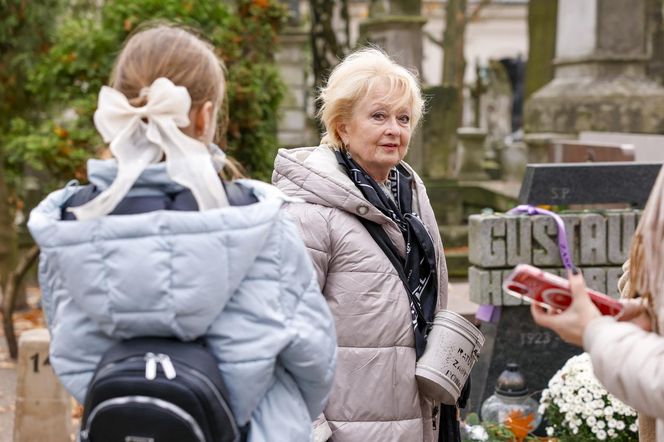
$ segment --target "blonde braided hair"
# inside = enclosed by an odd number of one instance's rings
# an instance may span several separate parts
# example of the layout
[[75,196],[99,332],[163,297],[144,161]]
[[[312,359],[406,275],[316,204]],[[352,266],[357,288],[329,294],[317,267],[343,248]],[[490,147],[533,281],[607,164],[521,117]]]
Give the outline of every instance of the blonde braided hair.
[[653,314],[653,294],[657,296],[664,295],[664,248],[661,244],[664,240],[664,168],[662,168],[651,191],[648,201],[634,235],[630,252],[629,271],[629,290],[627,297],[641,297]]

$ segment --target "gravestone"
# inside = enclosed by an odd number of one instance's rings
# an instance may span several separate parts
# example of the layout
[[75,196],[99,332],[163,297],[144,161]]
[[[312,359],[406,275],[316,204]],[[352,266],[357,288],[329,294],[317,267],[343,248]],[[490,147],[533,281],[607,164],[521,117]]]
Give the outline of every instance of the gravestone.
[[636,207],[644,207],[661,166],[661,163],[612,162],[600,163],[535,164],[527,166],[518,201],[522,204],[550,204],[554,205],[628,203]]
[[[508,295],[502,289],[502,282],[518,263],[527,263],[559,276],[565,276],[557,241],[557,226],[553,218],[542,215],[537,216],[494,214],[471,215],[469,222],[469,278],[470,300],[479,304],[491,304],[500,309],[500,317],[497,323],[481,323],[480,328],[486,338],[486,344],[472,373],[471,410],[478,411],[483,403],[493,392],[496,380],[509,361],[518,363],[528,383],[531,393],[537,393],[546,387],[549,379],[572,355],[579,354],[582,350],[564,343],[552,332],[536,325],[531,318],[528,306],[519,299]],[[661,165],[657,164],[647,167],[633,163],[568,163],[558,164],[529,165],[535,172],[530,180],[523,180],[520,202],[544,204],[597,203],[597,198],[607,198],[602,194],[587,191],[620,183],[630,191],[612,199],[617,202],[645,202]],[[628,258],[631,240],[641,212],[637,209],[561,212],[572,260],[582,271],[589,287],[613,297],[618,298],[617,282],[622,273],[622,265]],[[628,178],[615,171],[606,176],[601,175],[617,165],[628,165],[633,168],[636,164],[640,171],[631,170]],[[639,175],[638,171],[649,175],[650,182],[630,181]],[[529,196],[541,194],[541,200],[532,201]],[[547,170],[547,175],[540,175],[541,170]]]
[[504,66],[498,60],[490,60],[486,70],[486,83],[485,90],[480,99],[480,127],[485,128],[487,132],[486,148],[488,160],[497,163],[501,177],[505,179],[505,169],[511,166],[506,164],[510,159],[503,155],[506,147],[505,139],[513,132],[511,118],[513,93],[508,74]]
[[613,162],[617,161],[626,162],[635,160],[635,147],[631,144],[614,144],[588,141],[568,140],[560,140],[553,143],[549,152],[549,161],[555,163],[584,162]]
[[[472,372],[471,411],[479,411],[482,403],[492,394],[497,378],[509,362],[517,362],[528,383],[531,393],[543,390],[552,376],[571,355],[580,354],[581,349],[565,344],[552,332],[536,325],[530,317],[529,307],[522,301],[505,293],[502,289],[502,282],[518,263],[527,263],[559,276],[565,276],[557,244],[557,225],[551,217],[540,215],[535,216],[495,214],[471,215],[469,222],[470,267],[469,272],[470,300],[478,304],[490,304],[500,309],[500,317],[497,323],[480,322],[480,329],[485,336],[486,343]],[[640,211],[630,210],[605,210],[600,212],[560,213],[565,225],[570,254],[574,263],[581,269],[589,287],[613,297],[618,298],[617,282],[622,273],[621,266],[629,255],[631,238],[638,222]]]
[[57,442],[68,441],[72,432],[71,409],[71,402],[70,397],[56,376],[49,362],[49,346],[50,338],[47,329],[34,329],[23,332],[20,339],[17,367],[16,403],[13,442]]
[[664,135],[612,132],[583,131],[579,135],[579,142],[592,142],[622,144],[630,144],[634,146],[635,150],[635,161],[640,162],[664,162]]
[[483,166],[486,154],[485,141],[487,133],[483,129],[471,127],[462,127],[457,130],[458,143],[457,154],[458,167],[457,177],[462,180],[485,180],[489,178]]

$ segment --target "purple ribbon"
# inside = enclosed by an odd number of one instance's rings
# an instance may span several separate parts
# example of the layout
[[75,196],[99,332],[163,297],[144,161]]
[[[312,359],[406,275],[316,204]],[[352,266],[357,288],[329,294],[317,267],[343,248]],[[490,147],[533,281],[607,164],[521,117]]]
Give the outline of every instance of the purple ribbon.
[[[561,259],[564,267],[569,270],[574,268],[569,251],[568,243],[566,235],[565,225],[561,217],[556,213],[529,205],[520,205],[506,212],[509,215],[525,214],[530,215],[547,215],[552,217],[556,222],[558,230],[558,243]],[[476,313],[476,318],[483,321],[490,322],[498,322],[500,315],[500,310],[497,306],[491,305],[481,305]]]
[[497,323],[499,321],[501,312],[499,307],[494,305],[488,304],[484,304],[479,306],[476,312],[475,318],[481,321]]
[[561,217],[556,213],[529,205],[520,205],[506,212],[509,215],[521,214],[534,215],[547,215],[552,217],[556,222],[558,229],[558,243],[561,259],[564,267],[569,270],[573,269],[574,265],[572,262],[569,250],[564,223]]

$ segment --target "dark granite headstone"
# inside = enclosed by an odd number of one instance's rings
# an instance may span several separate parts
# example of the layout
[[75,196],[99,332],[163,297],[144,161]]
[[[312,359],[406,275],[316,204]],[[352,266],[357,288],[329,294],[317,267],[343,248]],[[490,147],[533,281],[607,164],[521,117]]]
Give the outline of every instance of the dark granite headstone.
[[584,204],[628,203],[636,207],[643,208],[662,165],[660,163],[612,162],[598,162],[594,163],[575,163],[529,164],[526,169],[519,197],[519,204],[544,204],[557,205]]
[[539,400],[541,391],[546,388],[549,380],[564,364],[570,357],[582,353],[583,349],[565,343],[553,332],[535,324],[531,316],[529,306],[502,306],[498,323],[481,323],[480,328],[485,337],[486,341],[479,358],[471,373],[472,386],[469,410],[479,413],[482,402],[494,393],[494,388],[498,377],[511,361],[517,363],[526,381],[529,391],[534,399]]

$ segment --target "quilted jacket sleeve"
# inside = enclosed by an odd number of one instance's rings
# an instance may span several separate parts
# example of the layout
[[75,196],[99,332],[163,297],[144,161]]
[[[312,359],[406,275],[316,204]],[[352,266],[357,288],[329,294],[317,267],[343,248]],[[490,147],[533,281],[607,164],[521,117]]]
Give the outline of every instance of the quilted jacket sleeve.
[[280,355],[279,359],[295,380],[305,401],[312,420],[324,409],[331,387],[336,366],[336,336],[333,317],[321,292],[311,262],[296,228],[291,222],[286,221],[281,249],[283,263],[281,281],[283,290],[296,290],[300,292],[295,294],[296,304],[288,324],[293,338]]
[[595,374],[608,391],[641,413],[660,419],[664,418],[664,338],[654,333],[649,333],[630,323],[620,323],[609,317],[602,317],[591,321],[584,334],[584,347],[591,357]]
[[65,288],[60,286],[57,274],[57,262],[48,250],[42,250],[40,258],[39,271],[39,277],[42,294],[42,303],[51,336],[49,360],[55,372],[66,389],[79,403],[83,403],[88,385],[104,350],[112,345],[113,340],[103,333],[88,317],[67,293]]

